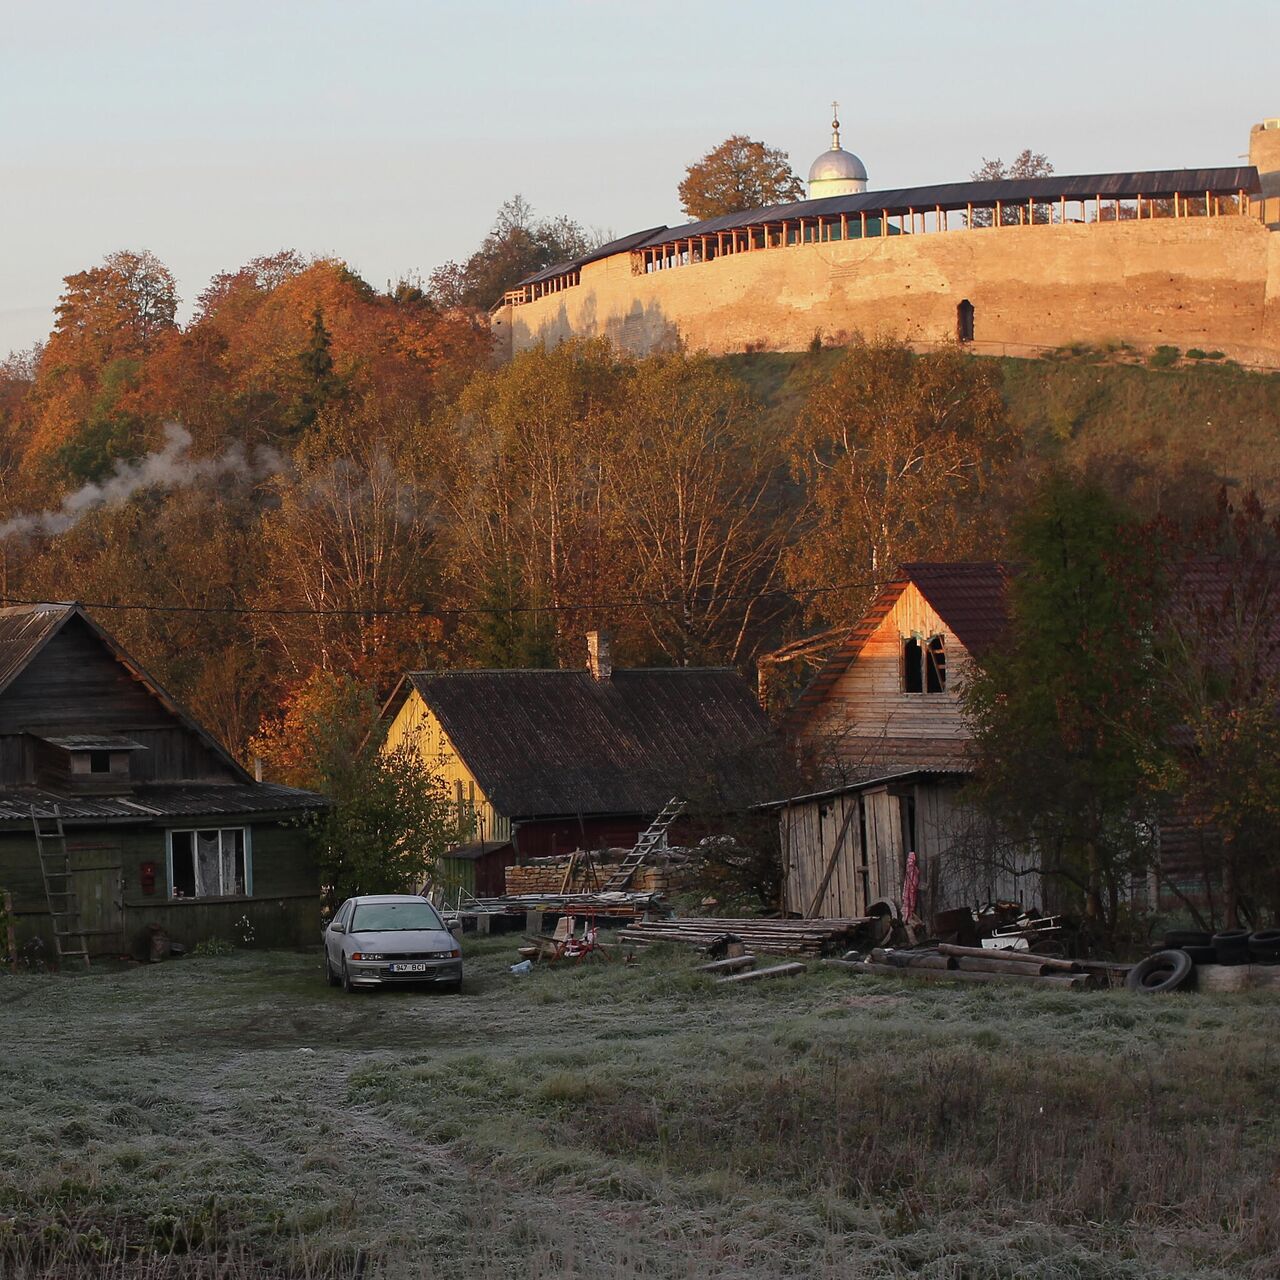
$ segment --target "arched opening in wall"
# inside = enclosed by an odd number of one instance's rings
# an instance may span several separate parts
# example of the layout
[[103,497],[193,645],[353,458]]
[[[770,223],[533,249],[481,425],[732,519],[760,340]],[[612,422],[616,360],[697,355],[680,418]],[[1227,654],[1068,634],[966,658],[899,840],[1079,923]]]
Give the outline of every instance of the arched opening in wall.
[[968,299],[964,299],[957,305],[957,314],[956,331],[958,341],[962,343],[972,342],[974,338],[974,306]]

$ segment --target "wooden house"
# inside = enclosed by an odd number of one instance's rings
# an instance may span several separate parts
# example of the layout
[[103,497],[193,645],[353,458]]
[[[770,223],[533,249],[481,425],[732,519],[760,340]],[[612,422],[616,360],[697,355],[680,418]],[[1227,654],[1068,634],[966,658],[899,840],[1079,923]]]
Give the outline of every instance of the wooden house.
[[960,792],[971,769],[967,749],[969,734],[961,709],[960,690],[967,675],[998,640],[1006,623],[1006,573],[1000,564],[904,564],[825,663],[790,713],[786,728],[800,751],[831,786],[779,805],[786,909],[797,914],[834,917],[862,915],[869,904],[883,900],[900,907],[908,853],[915,851],[921,874],[917,913],[924,919],[943,908],[999,898],[1039,903],[1039,881],[1011,876],[984,861],[981,823]]
[[[69,935],[63,948],[107,955],[129,951],[152,924],[188,945],[213,936],[271,946],[314,942],[319,918],[319,876],[298,819],[327,805],[317,794],[256,781],[79,606],[49,604],[0,609],[0,887],[11,894],[19,949],[39,938],[46,955],[53,955],[55,926]],[[35,823],[53,838],[37,843]],[[60,819],[65,839],[55,835]]]
[[488,670],[408,673],[383,710],[384,748],[409,744],[452,791],[470,841],[510,843],[517,859],[585,849],[627,847],[675,795],[732,808],[743,802],[741,760],[770,734],[770,725],[747,682],[732,669],[613,669],[606,636],[589,635],[587,670]]

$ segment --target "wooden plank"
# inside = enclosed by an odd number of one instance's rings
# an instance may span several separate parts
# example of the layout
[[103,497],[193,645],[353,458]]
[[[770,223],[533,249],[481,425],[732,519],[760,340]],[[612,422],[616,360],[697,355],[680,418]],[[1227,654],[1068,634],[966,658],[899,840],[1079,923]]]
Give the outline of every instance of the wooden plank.
[[717,979],[717,985],[732,983],[739,983],[777,977],[798,975],[807,972],[806,967],[803,963],[794,962],[763,969],[755,970]]
[[814,918],[828,887],[847,834],[856,805],[849,805],[836,837],[821,880],[804,914],[807,919]]

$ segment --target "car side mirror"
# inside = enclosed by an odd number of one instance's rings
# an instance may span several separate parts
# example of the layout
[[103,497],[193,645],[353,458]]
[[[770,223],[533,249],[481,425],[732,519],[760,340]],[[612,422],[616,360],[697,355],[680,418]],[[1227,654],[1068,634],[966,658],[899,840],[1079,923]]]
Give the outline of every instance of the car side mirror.
[[330,925],[330,932],[335,933],[345,933],[345,928],[343,924],[339,923],[334,923]]

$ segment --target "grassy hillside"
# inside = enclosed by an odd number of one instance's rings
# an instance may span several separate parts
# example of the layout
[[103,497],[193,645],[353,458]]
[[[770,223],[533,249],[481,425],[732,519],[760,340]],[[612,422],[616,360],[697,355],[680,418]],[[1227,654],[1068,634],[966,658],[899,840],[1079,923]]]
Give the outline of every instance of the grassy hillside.
[[[1015,419],[1024,429],[1028,463],[1056,459],[1090,468],[1148,509],[1164,509],[1219,483],[1258,490],[1270,505],[1280,505],[1280,374],[1253,374],[1228,363],[1182,358],[1170,368],[1154,368],[1125,351],[1065,350],[1048,359],[995,359],[1003,375],[1006,400]],[[774,353],[728,356],[725,363],[780,417],[797,411],[810,387],[841,357],[837,349],[814,354]]]

